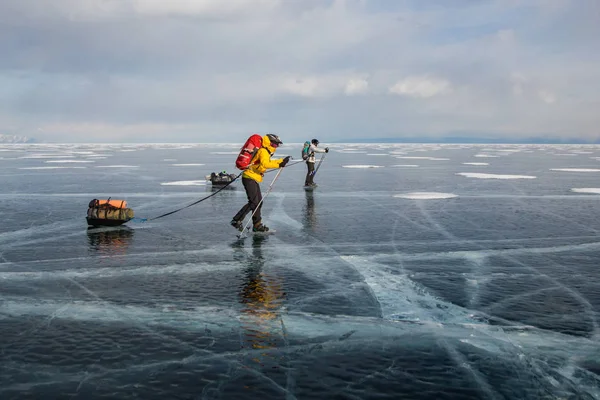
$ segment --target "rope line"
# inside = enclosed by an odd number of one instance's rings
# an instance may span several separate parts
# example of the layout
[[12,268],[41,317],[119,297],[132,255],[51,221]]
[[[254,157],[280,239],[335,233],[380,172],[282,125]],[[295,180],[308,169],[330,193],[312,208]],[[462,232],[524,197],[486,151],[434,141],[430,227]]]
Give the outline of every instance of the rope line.
[[[156,217],[147,219],[141,218],[135,218],[132,220],[143,222],[155,220],[175,213],[200,203],[217,194],[233,183],[242,175],[244,171],[241,171],[232,181],[228,183],[218,190],[211,194],[192,203],[188,205],[167,213],[160,215]],[[286,168],[304,162],[303,159],[302,161],[298,161],[287,165],[282,168]],[[281,168],[277,168],[266,171],[265,174],[277,170],[281,170]]]

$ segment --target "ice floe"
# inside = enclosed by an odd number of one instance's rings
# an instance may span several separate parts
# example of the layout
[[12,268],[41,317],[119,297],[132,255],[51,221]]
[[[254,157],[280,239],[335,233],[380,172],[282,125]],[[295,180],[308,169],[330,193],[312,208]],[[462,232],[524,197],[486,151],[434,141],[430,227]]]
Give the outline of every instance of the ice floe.
[[393,197],[399,198],[419,200],[425,200],[444,199],[455,198],[459,196],[451,193],[431,192],[410,192],[412,193],[401,194],[397,194]]
[[596,194],[600,194],[600,188],[572,188],[571,191],[578,193],[585,193]]
[[346,168],[383,168],[383,166],[375,165],[344,165],[341,167]]
[[166,186],[202,186],[206,185],[206,181],[196,180],[193,180],[189,181],[181,181],[165,182],[161,183],[161,185]]
[[549,170],[553,171],[570,172],[600,172],[600,169],[579,168],[552,168]]
[[537,176],[519,175],[497,174],[478,173],[460,172],[455,175],[460,175],[471,178],[486,179],[535,179]]

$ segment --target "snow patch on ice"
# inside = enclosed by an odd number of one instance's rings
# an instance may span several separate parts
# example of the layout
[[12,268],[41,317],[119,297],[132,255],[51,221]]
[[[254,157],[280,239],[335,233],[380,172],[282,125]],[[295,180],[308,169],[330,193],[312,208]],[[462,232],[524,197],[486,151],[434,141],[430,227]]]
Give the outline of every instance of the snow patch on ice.
[[344,165],[341,167],[346,168],[383,168],[383,166],[373,165]]
[[206,164],[190,163],[188,164],[171,164],[171,166],[202,166]]
[[549,170],[553,171],[570,172],[600,172],[600,169],[596,169],[578,168],[552,168]]
[[212,152],[209,154],[218,155],[236,155],[240,153],[238,152]]
[[365,155],[372,156],[386,156],[389,154],[373,153],[368,153]]
[[50,161],[45,161],[45,163],[93,163],[96,161],[88,160],[48,160]]
[[176,159],[163,159],[163,161],[168,162],[174,162],[178,160]]
[[450,160],[447,158],[427,157],[423,156],[396,156],[396,158],[401,159],[413,159],[430,160],[435,161]]
[[165,182],[161,183],[161,185],[166,186],[202,186],[206,185],[206,181],[197,180],[194,180],[190,181],[181,181]]
[[69,155],[49,154],[31,154],[23,156],[17,158],[22,159],[47,159],[66,158],[72,158],[75,156],[73,155]]
[[596,194],[600,194],[600,188],[572,188],[571,191],[578,193],[585,193]]
[[413,193],[399,194],[394,195],[394,197],[399,198],[419,200],[427,200],[442,199],[455,198],[459,196],[451,193],[431,192],[411,192]]
[[107,166],[101,165],[103,166],[97,166],[97,168],[139,168],[139,166],[129,165],[105,165]]
[[84,169],[88,167],[84,167],[78,166],[80,167],[72,166],[74,167],[60,166],[46,166],[44,167],[23,167],[18,169],[23,170],[43,170],[62,169]]
[[466,165],[481,166],[485,166],[489,165],[489,163],[477,162],[466,162],[461,164]]
[[486,179],[535,179],[537,176],[519,175],[495,174],[477,173],[461,172],[456,174],[471,178]]

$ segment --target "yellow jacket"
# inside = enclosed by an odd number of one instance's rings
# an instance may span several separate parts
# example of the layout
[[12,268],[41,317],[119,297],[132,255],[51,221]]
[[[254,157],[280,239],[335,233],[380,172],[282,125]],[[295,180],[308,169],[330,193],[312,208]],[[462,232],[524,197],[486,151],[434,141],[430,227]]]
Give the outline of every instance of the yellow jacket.
[[278,168],[283,159],[271,160],[271,156],[275,153],[275,148],[271,146],[269,138],[265,135],[262,139],[262,147],[257,152],[251,161],[249,167],[244,171],[243,176],[244,178],[248,178],[260,183],[263,179],[263,176],[267,169],[271,169]]

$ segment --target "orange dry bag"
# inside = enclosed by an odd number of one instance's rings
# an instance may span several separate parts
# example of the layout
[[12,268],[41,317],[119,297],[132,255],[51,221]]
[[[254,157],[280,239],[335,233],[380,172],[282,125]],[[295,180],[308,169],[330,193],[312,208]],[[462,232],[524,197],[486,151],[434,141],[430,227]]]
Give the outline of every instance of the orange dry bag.
[[241,170],[245,170],[249,165],[251,161],[256,153],[262,146],[262,138],[259,134],[251,135],[241,149],[239,154],[236,160],[236,167]]

